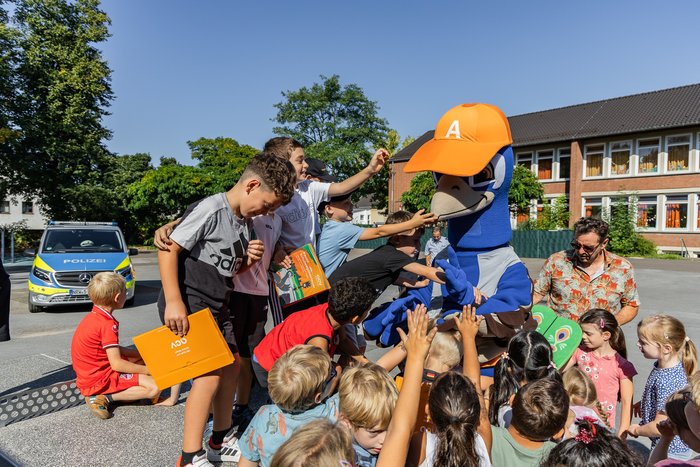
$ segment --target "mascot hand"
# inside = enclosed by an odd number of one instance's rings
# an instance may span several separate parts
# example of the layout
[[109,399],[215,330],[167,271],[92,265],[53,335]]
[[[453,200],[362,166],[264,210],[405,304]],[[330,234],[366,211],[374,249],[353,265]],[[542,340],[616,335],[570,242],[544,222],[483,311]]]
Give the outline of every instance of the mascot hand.
[[[418,289],[411,289],[406,296],[384,304],[374,310],[368,318],[364,320],[363,325],[366,334],[371,338],[375,338],[379,337],[388,330],[392,330],[400,323],[406,320],[406,311],[414,308],[421,303],[427,306],[431,301],[433,283],[431,281],[428,286]],[[394,329],[393,334],[398,335]]]
[[443,285],[443,294],[448,295],[454,300],[463,305],[468,305],[473,303],[474,299],[474,293],[472,284],[466,279],[466,273],[460,268],[458,257],[450,245],[448,248],[448,261],[444,260],[438,260],[434,263],[445,271],[445,285]]

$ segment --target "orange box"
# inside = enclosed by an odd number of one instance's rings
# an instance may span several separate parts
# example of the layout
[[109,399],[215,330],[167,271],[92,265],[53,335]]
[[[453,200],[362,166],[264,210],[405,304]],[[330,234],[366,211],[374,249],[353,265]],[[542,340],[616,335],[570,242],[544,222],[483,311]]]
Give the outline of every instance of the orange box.
[[307,244],[289,253],[292,264],[292,269],[286,269],[273,266],[273,276],[278,296],[283,307],[315,295],[330,289],[330,285],[328,281],[318,258],[311,244]]
[[163,390],[176,384],[221,368],[234,362],[234,358],[212,315],[208,308],[189,315],[189,333],[183,337],[176,336],[168,327],[163,326],[134,337],[133,341],[159,389]]

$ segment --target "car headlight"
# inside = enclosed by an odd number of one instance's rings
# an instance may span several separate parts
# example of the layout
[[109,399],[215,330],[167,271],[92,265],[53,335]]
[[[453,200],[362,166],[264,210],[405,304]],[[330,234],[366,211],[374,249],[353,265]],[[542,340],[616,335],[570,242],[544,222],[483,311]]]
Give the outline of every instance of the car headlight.
[[33,275],[39,279],[40,279],[46,282],[51,282],[50,273],[50,272],[39,268],[35,266],[34,265],[32,272]]
[[114,271],[118,274],[119,274],[125,278],[132,274],[132,269],[130,265],[123,268]]

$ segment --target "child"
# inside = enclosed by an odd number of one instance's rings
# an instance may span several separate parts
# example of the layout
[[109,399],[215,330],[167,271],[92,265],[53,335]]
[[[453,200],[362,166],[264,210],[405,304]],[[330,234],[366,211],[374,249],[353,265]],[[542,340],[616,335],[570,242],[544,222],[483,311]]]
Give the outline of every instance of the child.
[[[160,273],[163,286],[158,302],[159,312],[165,325],[180,337],[187,334],[189,325],[187,315],[208,307],[214,315],[225,339],[235,355],[237,351],[228,304],[233,285],[232,276],[240,269],[245,269],[261,259],[264,248],[261,240],[251,240],[248,219],[272,211],[290,199],[293,193],[294,176],[289,163],[272,156],[261,154],[252,158],[236,185],[227,192],[212,196],[190,206],[171,236],[169,251],[160,250],[158,254]],[[229,449],[235,441],[234,430],[230,423],[236,379],[235,367],[230,365],[194,379],[185,410],[182,455],[178,465],[206,465],[207,459],[214,461],[237,461],[238,453]],[[207,453],[202,448],[203,431],[212,403],[214,415],[213,433],[207,445]]]
[[[679,465],[679,462],[672,459],[667,460],[669,447],[676,435],[692,450],[696,452],[700,452],[700,440],[693,432],[690,425],[694,420],[685,414],[691,410],[697,412],[696,406],[692,400],[692,395],[691,388],[688,387],[680,391],[673,393],[666,402],[664,411],[668,418],[660,422],[657,426],[661,436],[659,441],[650,455],[649,460],[647,465],[664,466],[668,466]],[[696,466],[700,465],[700,456],[682,463],[685,465],[691,465]]]
[[563,374],[563,384],[565,389],[569,395],[570,407],[566,425],[568,430],[565,434],[566,438],[573,436],[575,429],[574,421],[585,417],[589,417],[595,420],[599,424],[603,426],[609,427],[606,414],[597,398],[596,388],[591,379],[587,377],[583,371],[576,367],[566,370]]
[[[126,300],[126,283],[122,276],[113,272],[100,272],[93,277],[87,288],[88,294],[93,304],[91,312],[82,319],[73,335],[71,349],[73,367],[76,373],[76,384],[93,414],[102,419],[110,418],[109,406],[115,401],[131,401],[143,399],[154,399],[159,393],[158,387],[143,363],[137,350],[119,346],[119,324],[113,315],[114,311],[123,307]],[[178,401],[179,385],[173,388],[169,399],[158,404],[172,406]]]
[[359,240],[370,240],[390,236],[422,227],[426,224],[435,222],[437,218],[431,213],[424,214],[422,209],[406,222],[387,224],[383,226],[374,228],[365,228],[357,226],[352,223],[353,215],[353,205],[349,194],[332,198],[327,202],[323,202],[319,207],[319,213],[325,215],[328,220],[324,225],[318,241],[318,257],[327,276],[331,276],[334,271],[345,262],[350,251]]
[[[438,269],[417,263],[414,258],[420,244],[421,231],[412,230],[403,234],[395,234],[390,237],[387,244],[377,248],[366,254],[342,265],[330,275],[329,280],[332,285],[342,278],[355,276],[366,278],[376,290],[382,291],[398,279],[403,270],[426,278],[415,282],[405,282],[401,284],[407,287],[425,287],[431,279],[443,285],[443,273]],[[386,225],[405,223],[412,220],[413,216],[405,211],[398,211],[388,216]]]
[[[683,324],[676,318],[666,315],[655,315],[644,318],[638,325],[637,331],[639,339],[637,344],[645,358],[656,360],[646,383],[642,398],[634,407],[635,414],[641,417],[640,423],[631,425],[627,431],[632,437],[644,436],[652,438],[652,448],[657,444],[660,433],[656,425],[667,417],[662,413],[667,399],[674,392],[684,388],[688,381],[688,377],[697,370],[697,354],[695,346],[687,336]],[[670,458],[685,460],[691,454],[688,448],[676,435],[668,450]]]
[[644,466],[642,459],[629,448],[627,444],[601,425],[595,423],[593,419],[586,417],[575,422],[575,436],[560,443],[550,451],[545,460],[541,463],[541,467],[588,467],[592,466],[607,467],[640,467]]
[[327,420],[314,420],[295,431],[291,437],[278,449],[271,461],[271,467],[325,467],[329,466],[340,467],[356,467],[357,465],[354,461],[354,452],[352,448],[352,437],[349,430],[344,424],[331,422]]
[[551,378],[544,378],[528,383],[517,391],[512,403],[512,418],[510,426],[506,429],[501,427],[492,426],[493,440],[491,455],[493,466],[538,466],[542,460],[555,445],[550,439],[561,437],[564,431],[569,408],[568,396],[561,382]]
[[552,353],[551,346],[543,336],[535,331],[520,331],[512,337],[508,344],[508,348],[494,368],[494,381],[490,391],[489,419],[491,424],[505,428],[509,427],[511,416],[510,400],[523,384],[543,378],[553,378],[561,383],[561,377],[552,361]]
[[431,387],[429,399],[429,411],[433,426],[433,431],[424,430],[414,434],[409,453],[408,464],[422,467],[463,466],[490,467],[489,451],[491,444],[491,432],[484,400],[480,386],[480,370],[475,340],[482,317],[476,316],[475,308],[467,306],[455,321],[461,335],[464,349],[464,375],[449,371],[440,375]]
[[376,297],[376,292],[366,280],[356,277],[351,277],[338,282],[331,288],[328,302],[293,314],[271,330],[254,350],[252,365],[257,380],[262,387],[267,387],[267,375],[276,360],[289,349],[300,344],[308,344],[316,346],[332,356],[340,340],[337,331],[345,324],[358,324],[363,320]]
[[604,309],[591,309],[582,315],[578,320],[583,332],[582,342],[567,364],[565,370],[576,364],[593,382],[609,426],[614,429],[618,395],[621,403],[621,417],[617,435],[621,435],[629,428],[631,421],[631,408],[634,391],[632,378],[638,373],[632,364],[626,360],[626,348],[624,335],[614,315]]
[[338,397],[329,397],[333,392],[338,380],[335,368],[328,353],[311,345],[297,345],[278,358],[270,370],[269,377],[269,393],[274,405],[265,405],[260,408],[241,438],[240,443],[241,457],[237,467],[269,466],[275,453],[297,428],[314,419],[328,419],[334,422],[338,415]]
[[340,416],[343,421],[347,422],[351,429],[353,437],[353,447],[356,455],[355,462],[358,467],[374,467],[383,445],[387,429],[398,398],[398,390],[386,370],[374,364],[366,364],[346,370],[341,377],[339,389],[339,400]]

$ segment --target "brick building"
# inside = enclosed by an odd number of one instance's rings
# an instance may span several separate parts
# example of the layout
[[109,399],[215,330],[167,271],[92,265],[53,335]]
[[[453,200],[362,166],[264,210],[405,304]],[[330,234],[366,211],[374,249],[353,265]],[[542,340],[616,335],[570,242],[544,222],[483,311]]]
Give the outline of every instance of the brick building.
[[[604,214],[616,198],[637,197],[637,227],[640,233],[654,242],[661,251],[679,252],[686,248],[691,255],[700,256],[700,84],[685,86],[509,117],[516,163],[527,167],[535,173],[545,189],[544,203],[549,203],[562,194],[568,196],[572,222],[580,216]],[[433,136],[433,131],[428,131],[392,158],[389,186],[389,211],[401,209],[400,195],[407,190],[414,175],[404,173],[403,168],[414,152]],[[534,199],[529,216],[534,217],[541,206]]]

